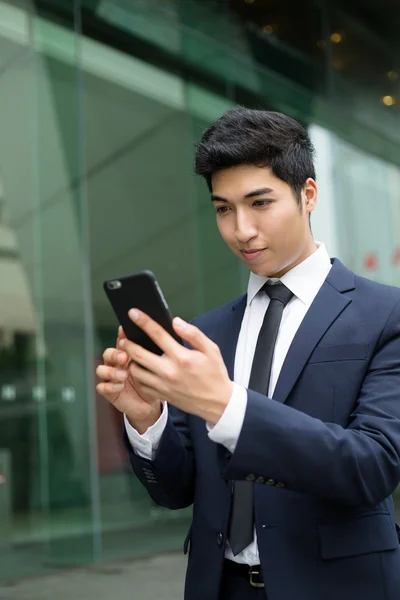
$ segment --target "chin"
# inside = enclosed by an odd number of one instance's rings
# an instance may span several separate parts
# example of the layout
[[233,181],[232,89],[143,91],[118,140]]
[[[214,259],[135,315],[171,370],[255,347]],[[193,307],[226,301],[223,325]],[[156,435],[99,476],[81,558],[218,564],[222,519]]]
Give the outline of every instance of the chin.
[[273,275],[274,269],[265,265],[253,265],[250,267],[250,271],[255,274],[260,276],[267,277],[272,277]]
[[288,271],[288,268],[282,265],[268,264],[261,264],[259,265],[252,265],[250,269],[254,274],[261,276],[274,278],[278,278],[282,277],[284,273]]

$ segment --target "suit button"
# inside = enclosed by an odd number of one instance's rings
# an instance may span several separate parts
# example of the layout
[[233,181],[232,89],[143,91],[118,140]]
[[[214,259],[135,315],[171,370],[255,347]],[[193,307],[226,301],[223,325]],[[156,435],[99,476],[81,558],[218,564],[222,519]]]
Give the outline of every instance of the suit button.
[[219,546],[222,546],[223,540],[223,534],[220,532],[218,532],[217,537],[217,542]]
[[255,481],[258,483],[264,483],[265,481],[263,477],[258,477]]
[[250,475],[246,476],[246,480],[249,481],[255,481],[256,478],[254,474],[248,474]]
[[285,486],[285,484],[281,482],[277,482],[276,485],[277,488],[284,488]]
[[268,485],[274,486],[275,484],[275,480],[273,479],[268,479],[266,482],[267,486]]

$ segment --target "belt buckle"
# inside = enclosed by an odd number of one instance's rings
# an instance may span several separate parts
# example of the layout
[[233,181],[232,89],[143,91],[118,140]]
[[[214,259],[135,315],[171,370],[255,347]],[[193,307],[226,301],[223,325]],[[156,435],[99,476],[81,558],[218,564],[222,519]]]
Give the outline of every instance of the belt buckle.
[[263,582],[259,581],[254,581],[253,576],[261,577],[261,575],[260,570],[253,570],[253,566],[250,566],[249,573],[250,578],[249,576],[250,585],[255,588],[264,588],[265,584]]

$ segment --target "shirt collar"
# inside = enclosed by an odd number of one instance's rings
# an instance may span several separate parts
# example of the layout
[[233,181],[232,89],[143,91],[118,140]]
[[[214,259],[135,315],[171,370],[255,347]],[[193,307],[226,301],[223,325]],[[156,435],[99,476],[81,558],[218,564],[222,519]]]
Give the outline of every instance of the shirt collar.
[[[280,280],[298,298],[306,305],[310,305],[313,301],[321,286],[328,274],[331,267],[330,258],[325,246],[322,242],[316,242],[317,250],[301,263],[286,273]],[[262,287],[268,280],[273,281],[277,281],[273,278],[265,277],[250,273],[247,295],[247,306],[251,303]]]

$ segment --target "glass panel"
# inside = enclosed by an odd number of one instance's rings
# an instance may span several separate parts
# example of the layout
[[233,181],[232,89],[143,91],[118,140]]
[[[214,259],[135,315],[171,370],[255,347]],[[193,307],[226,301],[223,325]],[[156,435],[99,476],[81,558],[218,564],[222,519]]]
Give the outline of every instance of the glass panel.
[[248,41],[248,49],[258,63],[275,72],[279,73],[302,86],[315,91],[324,92],[324,73],[325,61],[321,40],[323,36],[323,22],[320,7],[311,0],[306,0],[300,3],[296,0],[285,0],[277,2],[258,3],[246,2],[242,0],[233,0],[229,3],[232,16],[235,15],[235,20]]
[[[43,408],[41,403],[43,386],[41,350],[43,333],[37,310],[39,292],[36,267],[40,259],[38,246],[37,223],[35,216],[37,197],[35,162],[35,146],[37,141],[35,127],[34,79],[33,74],[35,59],[31,54],[29,33],[30,17],[29,12],[0,2],[0,56],[1,66],[0,89],[0,126],[2,133],[0,144],[1,197],[0,250],[1,285],[0,316],[0,361],[2,366],[0,376],[0,472],[2,476],[0,495],[2,508],[0,529],[4,560],[0,563],[0,577],[35,573],[40,567],[37,557],[45,555],[47,531],[42,518],[47,509],[46,465],[42,458],[46,452],[47,440],[40,436]],[[40,542],[33,553],[20,545],[36,537]]]
[[[89,212],[92,295],[95,323],[95,363],[99,363],[105,347],[116,344],[117,322],[102,288],[104,279],[147,269],[154,270],[173,313],[189,319],[199,312],[199,297],[196,213],[192,200],[191,149],[182,80],[136,59],[127,57],[96,42],[85,40],[82,47],[83,88],[84,108],[86,116],[85,163],[87,167],[86,187]],[[132,473],[127,454],[122,446],[122,415],[99,397],[97,405],[98,451],[103,539],[103,556],[133,556],[181,546],[191,511],[173,512],[154,506],[143,487]],[[115,531],[124,531],[116,545]]]
[[356,17],[332,6],[329,15],[329,39],[331,77],[332,85],[330,90],[331,100],[347,108],[352,114],[352,118],[370,129],[375,130],[398,143],[400,139],[399,114],[397,104],[399,85],[399,74],[395,50],[390,41],[390,36],[381,36],[377,25],[381,11],[377,8],[378,14],[371,13],[368,17],[363,13]]
[[77,79],[77,39],[75,34],[53,26],[33,13],[30,3],[16,7],[0,2],[0,39],[2,66],[0,82],[0,120],[1,216],[0,233],[2,281],[8,283],[2,287],[0,319],[1,370],[0,393],[0,471],[4,471],[6,480],[0,489],[0,502],[8,511],[1,516],[1,526],[8,534],[1,539],[9,548],[0,565],[0,578],[32,574],[93,559],[94,537],[92,514],[92,495],[95,490],[92,480],[89,390],[93,390],[92,366],[87,360],[90,336],[84,324],[91,324],[85,313],[84,276],[85,248],[82,242],[80,165],[79,101]]
[[[42,370],[46,392],[46,411],[43,417],[43,436],[47,436],[47,500],[49,543],[51,554],[50,564],[56,567],[93,560],[93,552],[98,555],[99,519],[97,512],[94,446],[93,366],[91,346],[90,295],[85,204],[82,156],[82,110],[79,73],[80,47],[77,33],[37,17],[34,21],[35,65],[38,136],[36,159],[38,195],[37,219],[40,244],[40,261],[36,267],[40,283],[43,330],[43,359]],[[72,19],[78,16],[70,9]]]
[[[97,4],[95,12],[99,20],[138,38],[151,42],[168,53],[179,54],[181,46],[180,20],[177,8],[180,0],[100,0]],[[90,0],[85,0],[82,4],[89,4]]]
[[391,285],[400,285],[400,274],[394,253],[398,236],[398,221],[393,217],[399,211],[398,202],[393,206],[394,192],[399,190],[400,170],[338,139],[333,136],[333,178],[336,190],[339,243],[344,261],[347,266],[367,278]]

